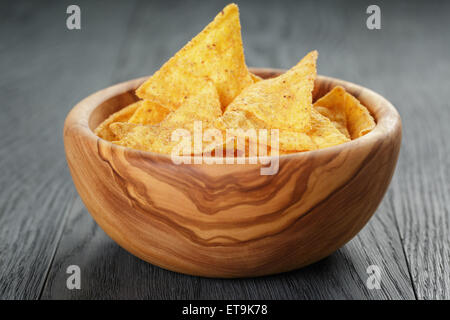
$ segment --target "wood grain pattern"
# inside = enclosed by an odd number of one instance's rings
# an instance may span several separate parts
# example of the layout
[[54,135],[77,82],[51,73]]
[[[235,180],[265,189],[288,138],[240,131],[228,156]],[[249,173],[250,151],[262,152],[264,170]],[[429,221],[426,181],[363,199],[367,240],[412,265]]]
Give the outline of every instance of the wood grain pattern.
[[[65,14],[68,3],[47,1],[1,1],[0,6],[1,27],[0,32],[0,96],[2,100],[0,107],[0,217],[0,299],[38,299],[42,291],[64,228],[69,210],[77,196],[65,159],[62,137],[64,119],[74,104],[93,90],[97,90],[111,82],[111,74],[107,71],[116,64],[118,52],[113,48],[119,47],[125,37],[127,20],[134,6],[133,2],[118,2],[111,4],[106,1],[83,2],[86,32],[69,32],[65,26]],[[111,8],[110,20],[105,19],[103,10],[109,4]],[[94,65],[96,69],[105,71],[93,74]],[[89,59],[102,60],[91,64]]]
[[[404,139],[396,179],[391,188],[392,192],[389,201],[396,217],[401,239],[411,272],[411,276],[418,299],[450,299],[450,155],[450,103],[448,97],[448,90],[450,83],[450,61],[447,54],[450,41],[450,21],[439,19],[450,11],[450,1],[437,1],[430,3],[404,3],[400,6],[401,14],[397,11],[386,11],[390,23],[389,30],[398,38],[393,53],[400,59],[386,63],[382,70],[388,70],[391,77],[389,83],[381,83],[377,86],[384,92],[389,92],[389,98],[398,108],[404,124]],[[409,29],[423,41],[415,42],[399,36]],[[413,18],[418,11],[424,20],[418,22]],[[438,14],[433,17],[433,12]]]
[[[270,276],[251,278],[227,279],[195,277],[169,271],[155,266],[135,257],[119,246],[99,228],[86,209],[79,197],[70,210],[63,237],[59,246],[42,298],[47,299],[290,299],[415,299],[406,266],[397,258],[402,256],[401,247],[398,246],[398,235],[391,227],[395,222],[389,219],[390,210],[388,201],[383,201],[380,207],[364,229],[352,240],[332,255],[312,265],[291,272]],[[73,263],[81,267],[82,290],[66,290],[66,268]],[[374,263],[382,268],[382,283],[381,290],[368,290],[365,284],[368,276],[365,269]]]
[[[135,257],[118,246],[102,231],[91,217],[79,198],[71,209],[42,297],[46,299],[286,299],[414,299],[414,294],[390,199],[391,191],[381,204],[376,213],[363,230],[352,240],[330,257],[308,267],[292,272],[274,276],[242,279],[219,279],[192,277],[158,268]],[[367,64],[368,70],[375,71],[376,67],[362,57],[373,49],[369,42],[375,37],[347,24],[359,9],[352,6],[344,6],[336,1],[327,2],[323,6],[301,1],[287,2],[282,6],[267,2],[246,1],[240,3],[246,54],[249,65],[288,67],[296,63],[300,52],[305,53],[313,47],[320,48],[320,60],[319,67],[323,72],[358,82],[370,81],[370,86],[389,93],[387,88],[378,86],[381,80],[389,85],[388,74],[383,76],[375,72],[361,73],[359,67],[361,63]],[[189,10],[200,3],[196,1],[185,1],[172,8],[163,2],[141,1],[129,23],[129,36],[121,48],[120,62],[114,70],[113,81],[118,82],[138,76],[144,76],[158,69],[161,64],[206,24],[221,6],[213,1],[201,2],[201,10]],[[67,275],[65,271],[69,264],[78,264],[82,271],[83,290],[67,290],[65,283]],[[366,267],[375,263],[383,269],[382,290],[368,290],[365,284],[367,278]],[[363,55],[356,59],[349,45],[353,41],[362,44]],[[339,37],[339,30],[347,29],[348,38]],[[178,12],[184,12],[175,20],[169,19]],[[311,33],[305,34],[305,25],[312,29]],[[343,56],[349,58],[342,61]]]
[[[266,275],[296,269],[324,258],[350,240],[364,226],[379,204],[388,186],[395,168],[401,141],[401,123],[398,113],[390,103],[372,91],[350,83],[320,76],[316,84],[316,95],[321,96],[339,83],[363,102],[370,110],[377,121],[377,126],[369,135],[339,146],[311,152],[280,156],[280,170],[276,175],[266,176],[260,175],[260,165],[175,165],[168,156],[120,147],[93,136],[92,130],[114,110],[119,110],[133,101],[131,92],[143,79],[134,80],[105,89],[87,98],[74,107],[66,120],[64,135],[67,160],[78,192],[97,223],[121,246],[144,260],[174,271],[212,277],[244,277]],[[268,77],[282,72],[254,69],[255,73],[263,77]]]
[[[155,267],[132,256],[115,244],[93,221],[78,197],[66,165],[61,137],[63,121],[71,107],[83,97],[110,84],[150,74],[204,26],[228,2],[188,0],[180,2],[158,1],[76,1],[82,9],[82,31],[65,30],[65,9],[72,1],[0,1],[0,39],[0,94],[2,98],[0,126],[0,298],[33,298],[66,299],[170,299],[233,299],[387,299],[441,299],[450,297],[450,234],[449,230],[450,158],[448,84],[450,73],[448,54],[450,1],[379,1],[382,12],[382,30],[369,30],[365,27],[366,9],[372,2],[351,0],[297,1],[270,1],[248,0],[239,2],[247,62],[251,66],[291,67],[308,51],[315,48],[320,52],[318,68],[320,73],[358,83],[381,93],[394,104],[402,116],[403,138],[399,162],[391,186],[374,216],[356,237],[328,258],[306,268],[275,276],[233,280],[211,279],[186,276]],[[67,291],[65,270],[70,263],[80,265],[82,272],[82,290]],[[381,290],[369,290],[365,287],[366,267],[377,263],[383,270]]]

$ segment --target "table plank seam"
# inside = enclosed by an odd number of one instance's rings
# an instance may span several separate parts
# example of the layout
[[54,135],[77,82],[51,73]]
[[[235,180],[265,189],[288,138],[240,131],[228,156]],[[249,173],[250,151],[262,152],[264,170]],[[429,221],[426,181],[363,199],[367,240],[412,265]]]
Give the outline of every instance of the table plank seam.
[[[407,268],[408,273],[413,291],[415,299],[415,300],[419,300],[416,287],[413,280],[412,270],[411,269],[410,262],[408,259],[405,249],[403,238],[402,238],[400,229],[396,212],[395,211],[394,206],[392,205],[394,221],[395,221],[395,227],[397,231],[402,250],[402,251]],[[389,199],[389,200],[392,204],[392,198],[390,194]]]
[[64,212],[64,215],[63,220],[57,234],[57,238],[48,266],[44,275],[44,280],[40,289],[39,292],[38,296],[36,300],[41,300],[44,291],[46,286],[47,286],[48,278],[54,262],[56,255],[58,249],[60,244],[63,237],[64,230],[65,230],[69,215],[77,199],[78,195],[76,194],[73,198],[70,205],[69,204]]
[[[63,238],[65,228],[71,212],[78,198],[77,192],[71,203],[67,208],[64,213],[63,221],[62,221],[60,229],[58,232],[56,244],[52,253],[51,258],[45,273],[43,283],[39,291],[39,296],[38,294],[37,300],[41,300],[44,293],[49,280],[49,276],[54,265],[55,258],[58,251],[58,249]],[[133,19],[136,16],[138,7],[136,0],[134,6],[130,15],[129,16],[129,20],[127,24],[127,30],[124,37],[121,41],[123,45],[127,42],[127,36],[130,30]],[[114,81],[114,77],[115,71],[119,69],[120,62],[122,57],[124,53],[124,45],[121,46],[111,75],[110,83]]]

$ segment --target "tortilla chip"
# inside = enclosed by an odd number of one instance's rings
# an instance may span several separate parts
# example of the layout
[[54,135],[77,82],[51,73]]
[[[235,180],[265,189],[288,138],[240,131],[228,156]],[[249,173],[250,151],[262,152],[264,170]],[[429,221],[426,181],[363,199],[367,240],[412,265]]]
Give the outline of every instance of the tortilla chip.
[[313,140],[306,133],[281,130],[279,133],[279,147],[280,153],[289,153],[307,151],[313,150],[317,149],[317,147]]
[[160,153],[170,154],[171,151],[178,141],[172,142],[171,139],[172,132],[176,129],[168,128],[162,128],[158,125],[154,126],[148,125],[139,125],[119,122],[111,124],[111,129],[115,132],[120,139],[112,142],[116,144],[135,149]]
[[205,80],[204,85],[199,88],[199,92],[185,101],[177,110],[168,115],[166,119],[160,123],[161,127],[176,128],[185,128],[191,130],[193,130],[194,121],[202,121],[204,127],[209,126],[216,119],[222,115],[221,106],[217,90],[212,82]]
[[331,109],[325,107],[319,106],[314,106],[314,109],[322,115],[329,119],[334,126],[343,134],[348,138],[351,138],[347,128],[347,121],[346,116],[344,112],[340,113],[336,113]]
[[[307,132],[300,132],[285,130],[279,130],[278,147],[280,154],[315,150],[337,145],[351,140],[344,136],[338,129],[334,127],[330,120],[313,109],[311,111],[311,129]],[[254,121],[250,120],[238,112],[229,112],[215,122],[219,127],[224,128],[224,122],[230,127],[232,124],[234,128],[242,128],[241,130],[237,129],[228,129],[229,133],[238,137],[243,136],[242,132],[248,133],[247,129],[257,128]],[[272,130],[267,130],[267,140],[263,141],[259,141],[260,135],[256,131],[257,143],[268,146],[269,150],[274,147],[271,137]],[[248,145],[252,140],[247,133],[246,137],[246,147],[245,155],[249,156]]]
[[115,122],[110,125],[110,129],[114,134],[117,138],[118,140],[122,139],[133,129],[137,127],[140,127],[141,125],[129,123],[130,122]]
[[285,73],[273,79],[268,79],[258,82],[247,88],[227,107],[225,113],[238,111],[245,114],[246,118],[254,120],[261,123],[255,125],[258,127],[264,127],[268,129],[283,129],[289,131],[307,132],[311,128],[310,121],[310,115],[312,107],[312,92],[316,75],[316,67],[317,51],[312,51],[307,55],[294,67]]
[[[273,137],[274,131],[272,130],[267,130],[266,138],[262,138],[260,131],[256,131],[254,136],[248,135],[244,135],[237,130],[231,130],[231,132],[235,134],[237,138],[245,139],[245,149],[236,145],[235,148],[240,151],[242,156],[255,156],[256,154],[251,155],[249,151],[251,148],[249,143],[253,143],[257,144],[258,156],[263,156],[270,155],[275,147],[278,151],[278,154],[283,154],[313,150],[317,149],[316,145],[306,133],[282,130],[278,130],[277,138]],[[245,153],[242,151],[245,150]]]
[[268,72],[265,80],[250,72],[245,64],[238,7],[233,3],[223,9],[209,25],[188,43],[136,90],[137,95],[143,99],[110,116],[94,131],[98,136],[119,145],[141,150],[167,154],[177,153],[181,155],[219,155],[239,157],[275,155],[326,148],[350,141],[367,133],[375,127],[375,122],[369,112],[360,102],[341,87],[336,87],[315,103],[312,102],[316,70],[317,51],[310,52],[295,66],[280,76]]
[[311,129],[308,133],[308,135],[314,143],[318,149],[329,147],[350,141],[351,140],[347,137],[336,128],[328,118],[322,115],[317,111],[313,108],[311,111]]
[[[271,148],[276,147],[280,153],[287,153],[314,150],[318,147],[306,133],[283,130],[278,130],[278,140],[273,141],[272,138],[273,130],[268,129],[266,132],[266,138],[261,141],[261,132],[255,124],[255,122],[245,117],[239,112],[229,112],[215,122],[216,127],[224,130],[223,137],[235,137],[234,141],[238,138],[245,139],[245,149],[238,146],[235,142],[235,149],[242,151],[242,156],[244,155],[249,156],[249,143],[255,143],[264,148],[265,147],[269,149],[264,155],[270,154]],[[260,150],[257,155],[261,155]]]
[[252,119],[248,118],[245,112],[239,110],[237,111],[226,111],[221,117],[217,118],[214,122],[214,127],[215,127],[221,130],[232,129],[236,129],[241,128],[239,129],[260,128],[264,128],[264,124],[262,121],[258,121],[258,119]]
[[355,139],[369,132],[374,128],[376,124],[366,107],[361,104],[358,99],[346,92],[344,88],[338,86],[336,87],[314,103],[315,109],[321,114],[330,119],[333,124],[346,136]]
[[195,78],[206,78],[212,80],[217,89],[222,107],[226,106],[245,88],[254,82],[245,63],[240,27],[238,7],[234,4],[230,4],[221,11],[209,25],[186,45],[158,71],[135,91],[139,97],[154,101],[172,110],[176,110],[185,100],[199,91],[199,85]]
[[148,150],[156,136],[155,135],[151,136],[152,131],[151,126],[141,125],[123,122],[117,122],[110,125],[110,128],[115,134],[118,138],[115,142],[114,140],[113,143],[137,149]]
[[148,100],[143,100],[138,108],[133,115],[128,121],[131,123],[140,124],[156,124],[160,122],[168,115],[170,111],[159,104],[155,102]]
[[110,129],[110,124],[117,122],[125,122],[129,120],[137,109],[142,105],[142,101],[138,101],[129,105],[115,113],[110,116],[99,125],[94,131],[96,135],[103,139],[110,141],[117,140],[117,138],[114,133]]
[[[140,150],[166,154],[171,154],[173,149],[182,145],[186,148],[187,152],[185,154],[177,152],[180,155],[191,155],[195,154],[194,133],[186,129],[181,128],[163,127],[159,126],[139,125],[118,122],[111,125],[111,128],[120,136],[119,140],[113,142],[113,143],[124,146]],[[206,150],[210,151],[215,148],[212,147],[210,142],[202,142],[202,145],[199,154]],[[178,148],[181,152],[184,148]],[[203,134],[206,128],[203,128]]]
[[172,133],[178,129],[190,136],[189,141],[189,148],[193,145],[194,129],[195,124],[203,132],[207,129],[212,127],[213,121],[222,115],[218,93],[212,81],[204,80],[202,86],[200,86],[198,94],[187,99],[178,109],[171,113],[162,121],[156,125],[146,125],[131,123],[123,123],[119,122],[111,124],[110,128],[118,138],[114,143],[132,148],[162,153],[170,154],[172,149],[179,144],[182,139],[176,135],[174,137],[179,139],[172,140]]

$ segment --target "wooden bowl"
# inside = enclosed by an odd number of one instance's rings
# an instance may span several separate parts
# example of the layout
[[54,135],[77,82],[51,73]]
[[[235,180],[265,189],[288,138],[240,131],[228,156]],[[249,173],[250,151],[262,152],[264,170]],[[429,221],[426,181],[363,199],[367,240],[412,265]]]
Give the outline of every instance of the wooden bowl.
[[[137,100],[134,91],[145,79],[137,79],[118,84],[100,91],[88,97],[75,106],[66,119],[64,130],[64,138],[67,161],[76,187],[89,212],[105,232],[122,247],[144,260],[166,269],[193,275],[230,278],[267,275],[291,270],[310,264],[329,255],[345,244],[359,232],[375,211],[387,190],[397,162],[401,141],[401,119],[391,103],[373,91],[345,81],[319,76],[316,82],[315,100],[337,85],[341,85],[368,107],[377,122],[376,128],[365,136],[344,144],[324,149],[280,156],[278,173],[274,175],[260,175],[260,164],[230,165],[175,165],[169,156],[136,150],[116,145],[98,138],[92,130],[110,114]],[[282,70],[266,69],[252,69],[255,73],[265,78],[281,74]]]

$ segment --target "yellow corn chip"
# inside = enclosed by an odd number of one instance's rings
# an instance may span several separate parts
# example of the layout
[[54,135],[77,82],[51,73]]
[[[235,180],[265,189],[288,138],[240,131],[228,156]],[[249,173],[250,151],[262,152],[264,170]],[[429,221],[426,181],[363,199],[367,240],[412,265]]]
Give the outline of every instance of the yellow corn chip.
[[246,112],[239,110],[237,111],[226,111],[221,117],[217,118],[214,122],[214,126],[219,129],[222,130],[238,128],[242,129],[257,128],[264,128],[264,124],[262,121],[258,121],[258,119],[252,119],[248,118]]
[[156,126],[140,125],[122,122],[117,122],[110,125],[110,129],[114,132],[118,139],[117,141],[113,141],[113,143],[132,148],[136,149],[145,150],[151,150],[151,146],[157,135],[156,129],[157,131],[158,127]]
[[[194,143],[194,133],[186,129],[156,126],[128,124],[130,123],[117,122],[112,124],[111,128],[121,139],[113,142],[113,143],[124,146],[145,151],[150,151],[158,153],[171,154],[173,148],[178,147],[182,145],[183,147],[179,149],[178,155],[190,155],[195,154]],[[210,150],[215,149],[208,143],[202,143],[202,149],[197,153],[201,153],[205,150]]]
[[111,131],[117,139],[117,140],[121,140],[122,139],[133,129],[140,126],[140,125],[127,122],[115,122],[109,125],[109,127]]
[[[267,130],[266,136],[262,139],[261,133],[258,129],[253,132],[255,134],[250,134],[251,131],[235,129],[227,129],[229,140],[234,140],[234,148],[240,156],[263,156],[270,155],[273,149],[277,148],[279,154],[291,153],[295,152],[308,151],[317,149],[317,146],[307,134],[302,132],[297,132],[282,130],[278,130],[278,140],[273,140],[273,130]],[[241,141],[245,145],[238,145],[237,141]],[[253,154],[250,153],[253,147]],[[249,145],[254,144],[252,147]]]
[[281,130],[279,133],[279,147],[280,153],[290,153],[295,152],[308,151],[317,149],[316,145],[312,139],[306,133]]
[[[230,137],[245,138],[245,154],[242,149],[235,145],[235,149],[240,149],[243,155],[249,156],[249,143],[256,143],[262,147],[268,147],[267,154],[270,154],[271,147],[275,147],[272,143],[277,143],[279,152],[284,153],[296,152],[312,150],[316,150],[316,145],[306,133],[283,130],[278,130],[278,141],[272,141],[272,130],[268,129],[267,131],[265,140],[261,140],[260,129],[262,129],[261,125],[257,126],[257,121],[253,121],[245,117],[244,113],[237,111],[231,111],[224,114],[223,117],[218,118],[214,123],[216,127],[224,131],[223,136],[226,136],[225,129]],[[255,130],[253,135],[249,134],[253,128]],[[258,150],[258,155],[262,155],[261,154]]]
[[162,121],[167,115],[170,111],[159,104],[155,102],[148,100],[143,100],[138,108],[133,115],[128,121],[131,123],[140,124],[156,124]]
[[199,84],[194,78],[206,78],[212,80],[217,89],[222,106],[226,106],[245,88],[254,82],[245,63],[240,28],[239,14],[238,7],[234,4],[230,4],[222,10],[210,24],[167,62],[136,91],[139,97],[155,101],[168,108],[175,110],[188,98],[198,92]]
[[165,120],[160,123],[161,127],[174,128],[185,128],[191,130],[193,130],[194,121],[202,121],[204,127],[206,127],[216,119],[222,115],[220,100],[216,89],[213,83],[205,80],[203,86],[200,87],[196,95],[189,98],[176,110],[169,115]]
[[333,110],[326,107],[318,106],[314,105],[314,109],[322,115],[329,119],[334,126],[343,134],[348,138],[351,138],[347,128],[347,122],[346,115],[344,112],[340,113],[335,113]]
[[115,113],[110,116],[99,125],[95,130],[95,134],[101,138],[110,141],[116,140],[117,138],[114,133],[110,129],[110,124],[117,122],[125,122],[129,120],[137,109],[142,105],[142,101],[138,101],[122,109]]
[[[334,126],[329,119],[323,116],[313,108],[311,111],[311,129],[306,132],[300,132],[285,130],[279,130],[279,135],[278,148],[281,153],[289,153],[314,150],[337,145],[351,140],[346,137]],[[221,117],[215,121],[215,125],[224,131],[227,127],[230,134],[237,136],[242,136],[242,131],[247,132],[248,129],[257,129],[255,122],[249,119],[241,112],[227,112]],[[259,141],[257,142],[272,147],[271,131],[267,130],[267,141]],[[247,139],[248,143],[254,139]],[[248,155],[248,149],[246,149],[246,155]],[[258,131],[257,133],[257,139],[259,139]],[[229,128],[235,128],[234,130]]]
[[336,128],[328,118],[322,115],[317,111],[313,108],[311,111],[311,129],[308,133],[308,135],[315,144],[318,149],[329,147],[350,141],[350,139],[348,138]]
[[317,51],[312,51],[307,55],[294,67],[285,73],[273,79],[268,79],[258,82],[247,88],[228,106],[225,113],[233,111],[240,111],[244,113],[246,118],[259,120],[267,129],[283,129],[289,131],[307,132],[310,128],[310,114],[312,106],[312,92],[316,75],[316,67]]
[[338,86],[336,87],[314,103],[315,109],[323,115],[330,119],[333,124],[345,135],[353,139],[357,138],[371,131],[376,125],[374,120],[365,106],[364,106],[354,97],[350,94],[346,92],[344,88]]
[[316,69],[317,51],[310,52],[295,66],[278,77],[274,72],[269,79],[264,79],[250,72],[245,64],[238,7],[232,3],[221,11],[212,22],[188,43],[136,90],[136,94],[143,99],[115,113],[98,126],[95,132],[98,136],[119,145],[141,150],[166,154],[214,156],[217,152],[227,156],[241,157],[275,155],[326,148],[350,141],[367,133],[375,127],[375,122],[369,112],[357,99],[340,87],[336,87],[312,104]]
[[[119,139],[114,143],[129,147],[143,150],[169,154],[175,146],[179,145],[180,141],[184,141],[183,134],[188,135],[187,143],[190,151],[194,152],[193,145],[195,122],[201,122],[201,133],[211,127],[214,120],[222,115],[221,106],[217,91],[213,83],[205,80],[203,85],[199,89],[198,95],[191,97],[176,110],[168,115],[159,125],[138,125],[131,123],[114,123],[110,126],[112,130]],[[180,130],[175,136],[176,140],[172,141],[172,135],[177,129]],[[198,152],[202,152],[203,146]]]
[[[185,129],[164,127],[161,127],[154,130],[157,134],[157,138],[152,143],[150,151],[160,153],[171,154],[173,148],[182,143],[187,150],[184,155],[190,155],[193,153],[193,133]],[[177,133],[177,129],[182,131],[176,135],[176,139],[172,140],[173,133]],[[178,152],[176,153],[179,155],[183,155]],[[183,151],[183,147],[182,149],[178,151]]]

